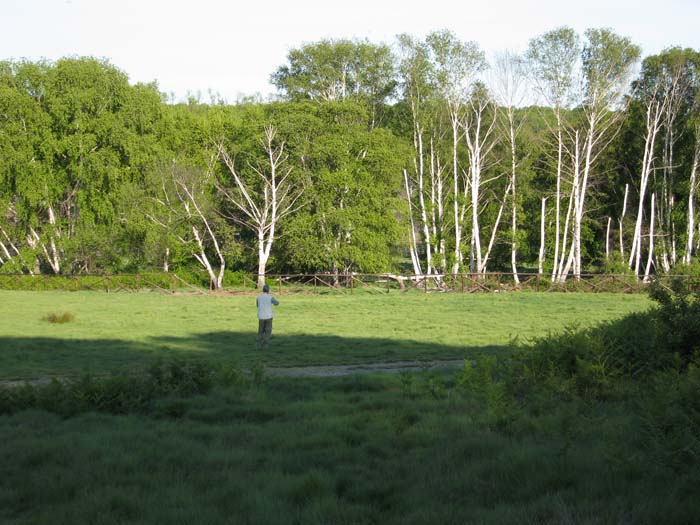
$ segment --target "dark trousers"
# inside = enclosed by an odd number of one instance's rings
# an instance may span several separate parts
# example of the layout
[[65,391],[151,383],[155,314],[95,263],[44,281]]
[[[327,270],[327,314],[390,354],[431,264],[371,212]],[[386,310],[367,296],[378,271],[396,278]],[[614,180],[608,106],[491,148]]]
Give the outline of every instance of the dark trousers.
[[268,348],[272,330],[272,323],[273,319],[271,318],[269,319],[259,319],[258,334],[257,333],[256,345],[257,347]]

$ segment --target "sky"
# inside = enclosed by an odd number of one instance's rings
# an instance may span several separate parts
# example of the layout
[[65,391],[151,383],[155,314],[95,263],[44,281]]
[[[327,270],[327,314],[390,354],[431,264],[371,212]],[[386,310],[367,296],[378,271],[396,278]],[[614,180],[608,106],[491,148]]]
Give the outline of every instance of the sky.
[[435,30],[450,29],[463,41],[476,41],[489,57],[500,51],[524,52],[530,39],[557,27],[568,26],[582,34],[587,28],[608,27],[642,47],[643,56],[654,54],[670,46],[690,47],[700,51],[700,3],[696,0],[589,0],[575,2],[567,0],[420,0],[354,0],[343,2],[306,0],[0,0],[0,59],[54,60],[66,56],[91,56],[106,59],[127,74],[131,83],[156,81],[160,90],[177,102],[199,93],[201,102],[210,102],[210,92],[232,104],[242,96],[260,95],[264,99],[274,95],[275,89],[269,82],[270,75],[285,62],[289,50],[326,38],[368,39],[372,43],[394,44],[396,34],[407,33],[420,38]]

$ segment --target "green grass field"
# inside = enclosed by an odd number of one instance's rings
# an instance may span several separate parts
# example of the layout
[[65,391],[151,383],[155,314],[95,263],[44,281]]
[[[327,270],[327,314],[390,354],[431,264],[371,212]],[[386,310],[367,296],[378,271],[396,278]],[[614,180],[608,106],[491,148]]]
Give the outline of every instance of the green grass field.
[[[510,293],[496,294],[359,294],[351,296],[295,295],[279,297],[271,348],[263,354],[254,349],[256,322],[255,296],[172,296],[153,293],[109,294],[90,292],[32,292],[0,291],[0,379],[30,378],[48,376],[74,376],[84,372],[97,373],[143,369],[158,358],[202,359],[212,363],[235,362],[244,366],[262,360],[267,366],[281,366],[464,358],[481,353],[503,350],[515,338],[523,341],[572,326],[585,326],[648,308],[651,303],[645,295],[599,294]],[[63,323],[47,322],[47,315],[73,314],[73,320]]]
[[[271,351],[262,356],[253,349],[255,314],[254,296],[169,296],[146,293],[130,294],[0,292],[0,369],[4,378],[141,370],[162,359],[167,364],[144,373],[23,387],[0,386],[0,523],[5,524],[309,524],[464,524],[693,523],[699,514],[700,369],[662,371],[641,379],[617,375],[604,361],[613,354],[572,330],[553,340],[567,348],[558,367],[497,369],[520,356],[508,343],[515,337],[522,341],[648,310],[653,302],[641,295],[545,294],[281,296]],[[296,365],[456,358],[477,357],[461,370],[316,378],[280,378],[266,375],[260,365]],[[149,390],[156,370],[168,370],[170,358],[178,358],[175,389]],[[631,323],[611,323],[607,333],[627,339],[628,327],[650,326],[643,314]],[[209,373],[209,366],[218,379],[202,389],[193,388],[186,374]],[[633,344],[652,332],[639,329]]]

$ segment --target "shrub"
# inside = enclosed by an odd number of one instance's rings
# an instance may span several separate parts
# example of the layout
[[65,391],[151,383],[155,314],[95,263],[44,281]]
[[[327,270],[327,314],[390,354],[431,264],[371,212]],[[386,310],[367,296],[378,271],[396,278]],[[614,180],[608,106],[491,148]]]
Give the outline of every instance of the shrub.
[[684,374],[673,371],[657,374],[645,387],[645,395],[640,396],[638,411],[640,415],[641,434],[644,453],[641,459],[677,471],[691,471],[697,468],[700,463],[700,401],[700,368],[691,362]]
[[67,381],[54,380],[47,384],[25,385],[18,387],[8,387],[0,388],[0,413],[13,413],[23,410],[34,408],[46,410],[67,417],[89,411],[95,411],[119,414],[134,412],[146,412],[150,410],[155,399],[174,395],[184,397],[207,393],[212,388],[215,378],[214,370],[197,363],[183,363],[175,361],[167,363],[157,363],[151,366],[146,375],[129,375],[121,374],[98,378],[86,374],[77,380]]
[[655,312],[657,320],[656,327],[656,348],[668,354],[679,356],[681,368],[686,368],[700,353],[700,292],[691,292],[686,283],[680,279],[671,279],[670,287],[666,287],[655,281],[650,287],[650,297],[661,305]]

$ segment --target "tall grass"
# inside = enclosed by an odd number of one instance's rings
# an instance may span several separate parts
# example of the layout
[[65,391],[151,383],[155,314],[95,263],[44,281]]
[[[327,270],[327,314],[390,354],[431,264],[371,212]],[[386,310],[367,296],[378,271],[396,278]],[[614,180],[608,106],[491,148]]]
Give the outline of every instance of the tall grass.
[[[679,433],[670,445],[656,429],[674,428],[679,416],[668,415],[650,427],[648,407],[660,403],[644,393],[596,404],[577,397],[542,400],[532,397],[507,417],[488,400],[460,387],[452,375],[416,374],[414,395],[407,395],[399,377],[370,376],[322,379],[273,379],[263,383],[216,388],[207,395],[167,395],[154,401],[147,410],[121,414],[86,412],[65,419],[45,411],[29,410],[0,418],[1,459],[4,474],[0,481],[0,522],[17,523],[337,523],[691,523],[700,509],[695,493],[698,464],[683,455]],[[434,382],[440,381],[448,395],[433,396]]]

